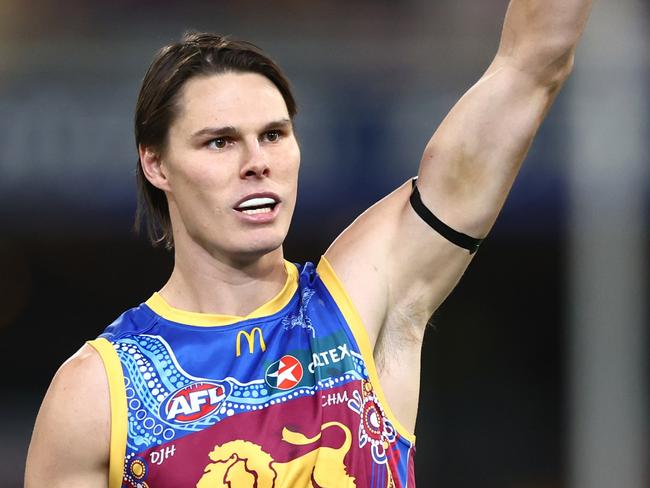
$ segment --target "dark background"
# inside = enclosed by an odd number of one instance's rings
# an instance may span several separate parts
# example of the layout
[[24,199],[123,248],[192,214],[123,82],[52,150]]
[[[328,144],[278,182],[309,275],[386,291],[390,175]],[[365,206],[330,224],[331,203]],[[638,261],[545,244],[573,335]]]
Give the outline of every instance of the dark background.
[[[298,208],[284,249],[288,260],[316,261],[329,244],[360,212],[417,172],[419,157],[432,132],[458,98],[479,78],[497,47],[506,0],[272,2],[236,1],[182,3],[122,0],[110,2],[4,2],[0,8],[1,46],[0,89],[0,437],[0,486],[20,486],[29,437],[40,401],[57,367],[123,311],[145,300],[166,281],[173,264],[169,252],[153,249],[132,231],[135,198],[134,171],[136,156],[132,133],[132,113],[140,80],[155,50],[190,28],[228,33],[259,43],[285,68],[294,85],[299,105],[297,128],[303,152]],[[567,107],[574,80],[570,80],[542,127],[501,217],[461,282],[433,318],[424,343],[416,466],[420,486],[537,488],[567,486],[567,310],[569,306],[567,233],[569,145]],[[650,276],[647,262],[640,262],[646,276]]]

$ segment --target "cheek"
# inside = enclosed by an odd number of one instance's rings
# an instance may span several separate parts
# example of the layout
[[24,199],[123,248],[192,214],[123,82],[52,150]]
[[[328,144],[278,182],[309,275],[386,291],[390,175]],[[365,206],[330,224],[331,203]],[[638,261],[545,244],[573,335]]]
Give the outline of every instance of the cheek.
[[222,173],[216,171],[214,165],[204,164],[199,164],[195,162],[181,167],[176,167],[169,174],[169,184],[174,199],[181,210],[187,216],[194,219],[198,216],[218,212],[223,213],[221,202],[224,197],[220,189],[226,188],[228,184]]
[[293,146],[292,150],[294,158],[295,158],[296,164],[298,167],[300,164],[301,154],[300,147],[297,140],[294,137],[293,142]]
[[224,184],[225,173],[218,170],[227,166],[228,160],[215,160],[215,156],[207,154],[204,151],[187,149],[177,151],[170,155],[169,166],[169,173],[170,183],[173,192],[175,186],[179,188],[194,190],[198,192],[204,191],[210,188],[218,188]]
[[289,147],[285,156],[286,163],[286,172],[289,174],[297,174],[298,168],[299,170],[301,156],[300,149],[296,141],[294,140],[293,144]]

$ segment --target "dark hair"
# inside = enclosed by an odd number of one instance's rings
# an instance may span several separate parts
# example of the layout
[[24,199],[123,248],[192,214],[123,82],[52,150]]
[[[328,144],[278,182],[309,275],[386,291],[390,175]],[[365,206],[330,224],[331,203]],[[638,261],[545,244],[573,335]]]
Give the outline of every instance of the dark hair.
[[[178,113],[178,101],[182,87],[190,79],[197,76],[232,72],[257,73],[269,79],[279,90],[285,102],[291,119],[297,114],[297,108],[288,80],[274,61],[264,54],[260,48],[249,42],[231,39],[216,34],[192,32],[185,34],[180,42],[166,46],[158,51],[144,77],[137,101],[135,113],[135,141],[138,148],[141,144],[163,152],[170,127]],[[173,248],[173,237],[166,194],[147,181],[138,158],[137,169],[137,207],[134,227],[139,232],[145,222],[148,236],[154,246],[163,243],[167,249]]]

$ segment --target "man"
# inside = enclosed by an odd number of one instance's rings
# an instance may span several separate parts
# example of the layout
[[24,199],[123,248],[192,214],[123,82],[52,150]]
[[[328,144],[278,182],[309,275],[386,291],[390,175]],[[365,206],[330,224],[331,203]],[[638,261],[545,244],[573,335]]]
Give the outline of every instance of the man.
[[499,50],[485,74],[455,106],[436,131],[423,153],[417,181],[408,181],[359,217],[329,248],[318,265],[296,266],[283,260],[282,244],[294,209],[300,153],[293,131],[295,104],[288,84],[277,66],[251,44],[198,33],[160,51],[145,77],[135,113],[141,210],[148,217],[152,239],[174,249],[175,265],[169,281],[143,305],[127,312],[62,366],[48,391],[37,420],[28,457],[26,486],[233,486],[413,486],[413,449],[419,385],[420,352],[426,322],[459,280],[497,216],[536,131],[572,67],[574,51],[588,16],[591,0],[512,0],[507,12]]

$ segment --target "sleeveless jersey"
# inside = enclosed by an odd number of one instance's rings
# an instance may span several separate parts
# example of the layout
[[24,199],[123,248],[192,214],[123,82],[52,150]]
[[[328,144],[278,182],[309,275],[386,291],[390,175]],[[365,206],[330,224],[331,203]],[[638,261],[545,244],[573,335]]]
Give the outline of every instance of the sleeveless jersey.
[[196,487],[200,488],[343,487],[415,487],[413,461],[415,439],[393,416],[381,390],[369,340],[354,307],[328,262],[323,257],[316,271],[311,263],[300,266],[285,262],[288,277],[284,287],[276,297],[245,318],[187,312],[170,307],[157,293],[143,304],[124,313],[95,340],[88,343],[98,351],[107,370],[111,403],[111,431],[109,488],[163,488]]

